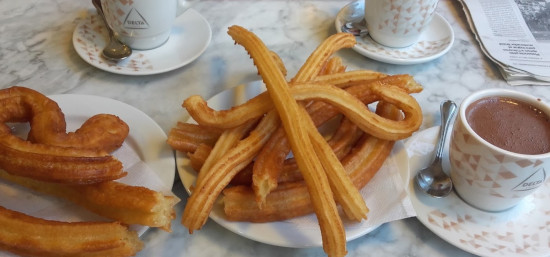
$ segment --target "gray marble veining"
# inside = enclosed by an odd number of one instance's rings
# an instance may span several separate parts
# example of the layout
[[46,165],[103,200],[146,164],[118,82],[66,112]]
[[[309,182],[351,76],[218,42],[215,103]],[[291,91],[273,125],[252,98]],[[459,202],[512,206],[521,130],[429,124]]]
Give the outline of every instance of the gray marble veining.
[[[334,31],[334,17],[348,1],[194,1],[190,4],[208,20],[212,28],[212,41],[204,54],[192,63],[179,69],[162,74],[147,76],[127,76],[108,73],[89,65],[78,56],[72,45],[72,33],[77,23],[92,11],[92,1],[49,0],[22,1],[0,1],[0,88],[18,85],[36,89],[46,94],[61,94],[65,93],[101,95],[127,103],[143,111],[153,119],[167,132],[178,120],[185,120],[187,116],[181,105],[183,99],[196,93],[207,98],[225,89],[259,79],[255,68],[243,48],[235,45],[226,32],[228,27],[235,24],[248,28],[259,36],[273,50],[279,54],[285,63],[291,77],[320,42]],[[455,0],[441,0],[437,10],[452,25],[455,35],[454,45],[446,55],[429,63],[407,66],[390,65],[368,59],[349,49],[338,52],[350,69],[371,69],[392,74],[411,73],[426,89],[415,96],[422,106],[425,119],[422,128],[436,126],[439,103],[444,99],[450,99],[458,103],[471,92],[486,88],[511,88],[504,81],[493,64],[483,56],[466,23],[462,8]],[[278,247],[256,242],[229,231],[212,221],[191,235],[178,223],[188,195],[177,180],[173,190],[183,201],[177,205],[178,216],[172,226],[173,232],[169,233],[155,229],[149,230],[143,237],[147,246],[138,256],[296,256],[311,257],[325,255],[321,248],[299,249]],[[349,256],[472,256],[442,240],[414,218],[387,223],[372,232],[348,243]],[[513,89],[531,93],[549,102],[550,87],[522,86]]]

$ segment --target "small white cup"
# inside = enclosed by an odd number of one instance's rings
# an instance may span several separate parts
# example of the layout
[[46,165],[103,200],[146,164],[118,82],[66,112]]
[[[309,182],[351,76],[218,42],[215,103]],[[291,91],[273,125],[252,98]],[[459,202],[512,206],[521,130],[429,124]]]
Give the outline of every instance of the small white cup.
[[133,0],[129,1],[113,0],[101,0],[101,4],[108,24],[118,35],[118,39],[132,48],[140,50],[152,49],[160,46],[166,42],[170,36],[172,27],[176,18],[185,11],[185,0]]
[[417,42],[422,33],[430,23],[434,14],[439,0],[365,0],[365,18],[370,36],[377,42],[386,46],[399,48],[409,46]]
[[516,99],[543,111],[546,115],[550,115],[550,106],[545,104],[536,97],[516,91],[501,89],[489,89],[476,92],[465,98],[461,104],[453,129],[450,142],[450,149],[451,179],[458,195],[467,203],[479,209],[496,212],[506,210],[515,206],[524,198],[534,192],[539,186],[543,185],[547,177],[546,173],[550,170],[550,153],[537,154],[533,155],[516,153],[494,146],[475,133],[467,121],[466,110],[471,104],[480,99],[493,96]]

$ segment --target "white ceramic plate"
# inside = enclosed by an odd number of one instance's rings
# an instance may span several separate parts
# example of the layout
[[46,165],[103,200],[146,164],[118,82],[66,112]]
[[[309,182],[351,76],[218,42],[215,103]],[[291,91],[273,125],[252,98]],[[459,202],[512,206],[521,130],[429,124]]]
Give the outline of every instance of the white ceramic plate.
[[[454,191],[448,197],[440,199],[432,198],[422,193],[415,188],[411,180],[409,184],[409,194],[418,219],[427,227],[443,239],[456,246],[468,252],[482,256],[508,257],[513,256],[550,256],[550,208],[548,204],[550,199],[550,179],[536,192],[522,201],[519,205],[507,211],[495,213],[482,211],[468,205],[459,198]],[[432,127],[416,134],[405,142],[405,146],[410,157],[411,178],[415,175],[417,171],[426,166],[432,159],[435,143],[440,127]],[[443,156],[444,169],[448,172],[450,167],[448,157],[448,139]]]
[[[278,222],[260,223],[238,222],[226,221],[223,209],[223,205],[220,198],[215,205],[210,215],[213,220],[224,227],[240,235],[250,239],[268,244],[279,246],[300,248],[313,247],[317,247],[322,245],[322,240],[317,220],[314,214]],[[257,95],[265,90],[265,86],[260,82],[239,86],[222,92],[208,100],[209,107],[216,109],[227,109],[236,104],[241,103]],[[406,184],[408,180],[408,164],[406,152],[401,142],[397,142],[390,157],[388,158],[381,169],[397,169],[400,173],[402,181]],[[178,171],[183,184],[187,191],[194,183],[196,179],[196,172],[189,166],[189,160],[185,154],[177,153],[176,156]],[[357,238],[370,232],[377,228],[380,224],[369,226],[365,226],[366,223],[349,223],[345,223],[346,235],[348,241]],[[381,209],[371,208],[369,215],[374,215],[373,213]],[[362,189],[365,190],[369,185]],[[367,198],[367,205],[369,201]]]
[[[167,136],[154,120],[139,110],[127,104],[112,99],[89,95],[76,95],[65,94],[47,96],[57,102],[65,115],[67,126],[67,131],[72,131],[81,126],[84,121],[95,114],[106,113],[117,115],[129,125],[130,131],[124,143],[133,150],[139,157],[155,174],[163,185],[156,184],[156,188],[151,188],[170,196],[175,176],[175,163],[173,151],[166,143]],[[0,196],[1,205],[7,208],[23,211],[19,208],[34,209],[35,216],[55,220],[88,220],[103,219],[73,204],[51,197],[42,195],[6,182],[0,181],[0,191],[4,192]],[[28,131],[28,124],[17,124],[13,126],[15,135],[24,136]],[[133,174],[149,181],[143,181],[133,184],[137,186],[146,186],[153,178],[148,174]],[[11,197],[16,196],[20,199],[31,199],[36,206],[22,206],[26,201],[5,199],[7,195]],[[149,228],[144,226],[132,225],[131,229],[136,230],[140,236]],[[62,216],[56,216],[57,210],[49,210],[53,207],[63,206]],[[0,251],[0,256],[17,256],[10,253]]]
[[176,19],[171,35],[167,42],[161,46],[157,48],[149,50],[134,50],[130,57],[117,63],[106,60],[101,55],[102,50],[106,44],[108,37],[105,26],[101,18],[96,15],[90,15],[80,22],[75,29],[73,36],[73,45],[80,57],[90,64],[102,70],[114,73],[128,75],[145,75],[156,74],[170,71],[181,67],[193,61],[197,58],[205,51],[211,40],[211,29],[207,20],[193,9],[188,9]]
[[[452,46],[454,39],[454,34],[451,26],[443,17],[436,13],[427,29],[423,33],[420,37],[418,42],[410,46],[402,48],[394,48],[385,46],[378,43],[369,36],[356,36],[357,44],[352,48],[357,52],[367,57],[381,62],[404,65],[423,63],[436,59],[445,54]],[[356,0],[345,6],[338,12],[335,22],[336,31],[341,32],[342,25],[351,21],[361,21],[364,17],[364,0]]]

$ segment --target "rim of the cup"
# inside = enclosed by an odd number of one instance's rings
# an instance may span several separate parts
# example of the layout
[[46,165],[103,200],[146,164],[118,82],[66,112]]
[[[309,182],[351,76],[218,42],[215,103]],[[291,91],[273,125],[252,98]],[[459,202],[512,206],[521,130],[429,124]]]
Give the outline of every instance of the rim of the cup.
[[462,102],[459,110],[459,114],[464,126],[468,131],[472,135],[478,140],[493,150],[500,153],[521,158],[528,158],[533,159],[546,158],[550,157],[550,152],[539,154],[525,154],[509,151],[498,147],[490,143],[476,133],[469,124],[466,118],[466,110],[468,106],[477,100],[487,97],[496,96],[510,98],[522,101],[531,105],[541,110],[550,118],[550,105],[542,101],[542,99],[529,94],[513,90],[505,89],[486,89],[484,90],[476,91],[465,98]]

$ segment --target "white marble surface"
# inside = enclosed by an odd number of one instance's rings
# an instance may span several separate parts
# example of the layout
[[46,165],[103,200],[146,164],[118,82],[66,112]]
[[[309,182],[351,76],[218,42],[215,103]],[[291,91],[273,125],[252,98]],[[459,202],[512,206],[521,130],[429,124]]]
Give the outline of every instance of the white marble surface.
[[[52,0],[0,1],[0,88],[18,85],[36,89],[46,94],[89,94],[105,96],[133,105],[151,117],[167,132],[179,120],[184,120],[187,115],[181,107],[182,100],[193,94],[199,94],[207,98],[227,88],[258,79],[256,70],[242,48],[234,45],[225,30],[231,25],[241,25],[253,31],[283,58],[291,77],[309,54],[322,40],[335,31],[333,24],[335,15],[349,1],[195,1],[190,4],[209,21],[213,31],[212,42],[204,54],[192,63],[184,67],[164,74],[134,77],[107,73],[89,65],[77,55],[71,43],[72,33],[79,20],[92,12],[91,1]],[[426,88],[416,96],[422,107],[425,117],[423,129],[439,123],[436,117],[441,99],[451,99],[459,103],[472,91],[488,88],[512,88],[505,83],[494,65],[484,57],[466,25],[462,7],[453,0],[441,0],[437,10],[452,24],[456,38],[453,48],[444,56],[429,63],[410,66],[389,65],[370,60],[348,49],[338,53],[350,69],[371,69],[394,74],[410,73]],[[177,180],[173,191],[183,199],[177,206],[178,218],[173,222],[172,233],[152,229],[143,236],[147,246],[138,256],[325,256],[321,248],[304,249],[282,248],[255,242],[233,233],[210,221],[200,230],[191,235],[180,225],[179,220],[188,195]],[[348,243],[349,256],[469,256],[471,255],[443,241],[413,218],[382,225],[373,232]],[[531,93],[549,102],[550,88],[524,86],[513,89]]]

